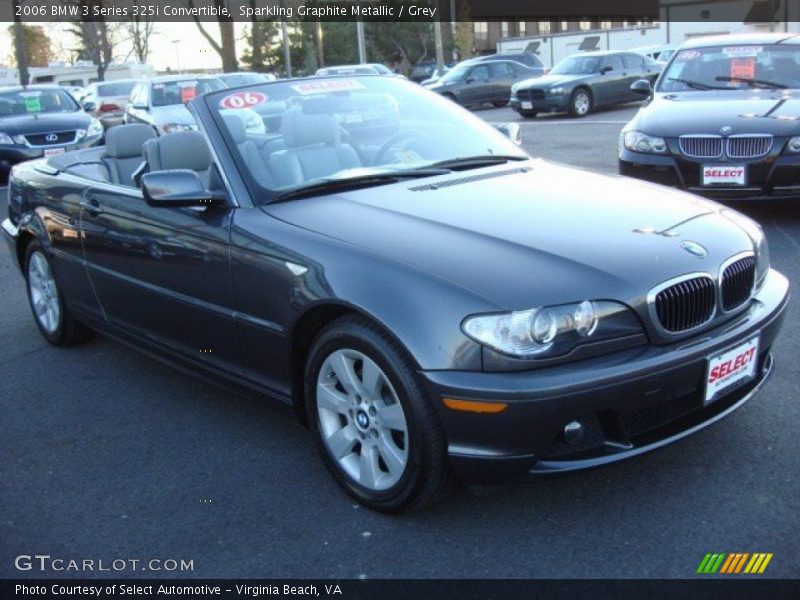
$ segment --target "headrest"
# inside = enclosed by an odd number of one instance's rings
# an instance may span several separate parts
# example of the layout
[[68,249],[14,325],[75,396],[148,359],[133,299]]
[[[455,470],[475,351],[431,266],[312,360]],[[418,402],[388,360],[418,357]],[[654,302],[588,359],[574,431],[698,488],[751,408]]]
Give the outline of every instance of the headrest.
[[105,155],[112,158],[128,158],[142,155],[142,146],[148,140],[156,137],[155,131],[151,126],[143,124],[128,124],[110,128],[106,133],[105,138]]
[[223,114],[224,122],[235,144],[240,144],[247,141],[247,136],[245,124],[243,116],[241,116],[235,113]]
[[299,147],[314,144],[339,144],[339,128],[333,117],[327,114],[305,114],[300,108],[292,108],[284,114],[281,126],[281,132],[287,147]]
[[201,133],[192,131],[172,133],[149,141],[144,145],[145,158],[151,171],[182,169],[188,169],[199,172],[209,169],[211,164],[211,157],[206,140]]

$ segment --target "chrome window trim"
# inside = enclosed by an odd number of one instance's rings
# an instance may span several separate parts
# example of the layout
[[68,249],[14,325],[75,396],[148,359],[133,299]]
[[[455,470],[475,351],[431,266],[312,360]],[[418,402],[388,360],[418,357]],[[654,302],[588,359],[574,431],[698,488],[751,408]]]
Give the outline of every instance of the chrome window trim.
[[748,299],[739,306],[729,311],[724,310],[724,304],[722,295],[723,283],[723,275],[725,270],[732,264],[744,258],[751,257],[755,258],[755,251],[744,251],[734,255],[723,261],[718,272],[717,299],[718,309],[723,315],[732,314],[745,309],[748,305],[753,296],[756,285],[755,276],[754,276]]
[[[717,315],[718,310],[719,290],[719,284],[709,272],[693,272],[670,279],[659,284],[652,288],[647,294],[646,301],[651,322],[657,331],[664,336],[675,337],[685,336],[686,334],[700,329],[712,322]],[[657,314],[655,303],[657,295],[662,291],[672,286],[696,278],[706,278],[710,280],[715,289],[714,300],[714,306],[709,318],[697,325],[688,329],[676,332],[670,331],[662,326]]]

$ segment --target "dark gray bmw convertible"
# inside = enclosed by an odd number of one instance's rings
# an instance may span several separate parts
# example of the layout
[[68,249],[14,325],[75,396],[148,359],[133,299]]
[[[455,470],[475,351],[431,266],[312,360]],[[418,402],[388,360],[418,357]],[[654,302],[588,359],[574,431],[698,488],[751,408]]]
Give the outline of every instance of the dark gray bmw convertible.
[[[260,393],[293,406],[308,427],[332,476],[357,500],[382,512],[419,508],[441,498],[454,481],[486,482],[582,469],[638,455],[691,434],[731,413],[760,390],[773,366],[771,351],[787,304],[787,279],[770,267],[767,245],[760,226],[734,211],[695,196],[643,182],[588,173],[532,159],[498,131],[439,96],[398,78],[360,76],[283,81],[210,93],[189,103],[202,130],[160,136],[143,124],[109,129],[106,146],[22,164],[12,170],[4,232],[25,278],[35,321],[45,339],[60,347],[82,342],[96,331],[130,343],[159,358],[223,381],[229,388]],[[249,133],[243,118],[267,104],[279,118],[265,134]]]

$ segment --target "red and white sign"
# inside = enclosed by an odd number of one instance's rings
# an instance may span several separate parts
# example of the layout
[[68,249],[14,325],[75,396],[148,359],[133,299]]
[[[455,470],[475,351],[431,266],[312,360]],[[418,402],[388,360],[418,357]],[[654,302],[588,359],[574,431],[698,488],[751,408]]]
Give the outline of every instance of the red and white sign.
[[703,185],[707,186],[720,185],[738,185],[743,186],[746,182],[746,167],[741,165],[736,166],[728,165],[710,165],[703,167]]
[[236,109],[249,108],[266,102],[268,98],[265,94],[253,91],[243,91],[225,96],[220,102],[220,107],[227,109]]
[[716,399],[718,392],[726,389],[737,383],[741,384],[755,376],[758,356],[759,337],[757,336],[736,347],[709,359],[706,383],[705,403],[707,404]]

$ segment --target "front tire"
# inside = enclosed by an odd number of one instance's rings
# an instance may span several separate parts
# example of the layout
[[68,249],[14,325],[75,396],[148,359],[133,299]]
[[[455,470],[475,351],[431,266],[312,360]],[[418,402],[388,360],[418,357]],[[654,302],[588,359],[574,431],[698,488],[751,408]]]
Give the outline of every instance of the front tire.
[[520,110],[518,111],[521,116],[526,119],[532,119],[536,117],[538,113],[537,111],[525,110]]
[[497,108],[505,107],[509,102],[509,100],[495,100],[497,101],[492,101],[492,105]]
[[424,508],[444,496],[451,487],[452,477],[449,467],[444,433],[429,399],[417,379],[414,366],[400,345],[365,319],[358,317],[345,317],[334,322],[317,337],[308,358],[305,373],[305,399],[309,425],[324,463],[337,483],[357,501],[375,510],[392,513]]
[[27,247],[25,257],[25,274],[29,303],[36,323],[43,337],[50,343],[57,346],[70,346],[84,342],[93,336],[89,328],[75,320],[70,311],[56,282],[50,262],[39,241],[34,240]]
[[593,99],[591,93],[587,90],[583,88],[579,88],[573,92],[570,98],[569,112],[571,116],[580,118],[588,115],[591,111],[593,107]]

